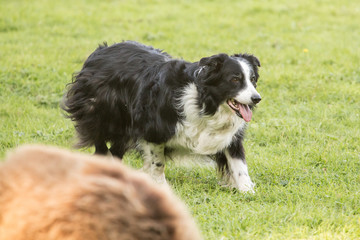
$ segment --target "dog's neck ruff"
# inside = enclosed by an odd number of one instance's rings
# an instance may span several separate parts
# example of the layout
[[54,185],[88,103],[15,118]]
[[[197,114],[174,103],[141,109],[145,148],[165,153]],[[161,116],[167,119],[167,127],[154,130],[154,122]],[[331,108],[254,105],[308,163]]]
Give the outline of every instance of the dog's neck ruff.
[[189,149],[192,153],[204,155],[214,154],[223,150],[230,145],[233,140],[233,138],[237,132],[246,127],[245,121],[237,116],[230,108],[226,102],[220,105],[216,113],[212,116],[203,114],[204,109],[199,109],[198,100],[198,92],[196,87],[193,83],[186,87],[177,107],[178,109],[182,109],[182,113],[184,118],[181,122],[177,123],[175,136],[165,145],[169,147]]

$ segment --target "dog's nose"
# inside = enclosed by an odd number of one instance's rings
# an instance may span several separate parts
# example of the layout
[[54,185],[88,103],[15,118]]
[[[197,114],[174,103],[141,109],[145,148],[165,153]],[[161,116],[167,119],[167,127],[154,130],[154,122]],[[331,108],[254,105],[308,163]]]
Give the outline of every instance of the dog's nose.
[[252,102],[255,104],[259,103],[261,100],[261,96],[257,94],[258,95],[253,95],[251,98]]

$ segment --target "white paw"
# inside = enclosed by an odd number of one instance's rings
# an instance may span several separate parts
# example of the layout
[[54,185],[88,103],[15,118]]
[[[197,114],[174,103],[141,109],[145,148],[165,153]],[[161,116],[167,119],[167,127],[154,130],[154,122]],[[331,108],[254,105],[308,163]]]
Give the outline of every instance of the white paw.
[[233,176],[223,179],[219,184],[225,187],[228,187],[235,188],[242,192],[255,193],[254,188],[255,184],[251,181],[250,177],[246,175],[241,175],[236,179],[235,180]]
[[246,192],[255,193],[254,190],[254,188],[255,184],[253,183],[248,175],[241,175],[238,179],[236,188],[243,192]]
[[165,175],[164,173],[160,175],[151,175],[152,178],[156,183],[161,184],[167,184],[166,177],[165,179]]

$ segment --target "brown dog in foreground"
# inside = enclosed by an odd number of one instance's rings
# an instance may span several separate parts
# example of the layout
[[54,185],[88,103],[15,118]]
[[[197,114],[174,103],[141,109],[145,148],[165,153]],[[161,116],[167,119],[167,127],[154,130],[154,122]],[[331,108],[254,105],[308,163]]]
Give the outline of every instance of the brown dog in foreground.
[[0,240],[7,240],[106,240],[166,240],[191,240],[202,239],[197,228],[184,205],[175,197],[167,187],[156,185],[145,175],[125,167],[121,163],[100,157],[74,153],[50,147],[36,146],[24,146],[9,155],[5,162],[0,163]]

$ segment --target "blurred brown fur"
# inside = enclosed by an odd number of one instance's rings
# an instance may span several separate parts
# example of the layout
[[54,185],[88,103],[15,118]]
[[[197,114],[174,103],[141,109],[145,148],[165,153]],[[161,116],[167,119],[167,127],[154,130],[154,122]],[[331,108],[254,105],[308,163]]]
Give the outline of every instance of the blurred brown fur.
[[167,187],[154,184],[149,178],[142,173],[130,169],[115,161],[111,161],[103,157],[83,155],[50,147],[36,146],[24,146],[9,155],[5,162],[0,164],[0,240],[73,240],[78,239],[95,240],[151,240],[192,240],[201,239],[195,224],[184,205],[175,197]]

